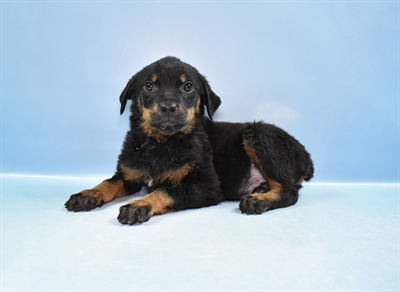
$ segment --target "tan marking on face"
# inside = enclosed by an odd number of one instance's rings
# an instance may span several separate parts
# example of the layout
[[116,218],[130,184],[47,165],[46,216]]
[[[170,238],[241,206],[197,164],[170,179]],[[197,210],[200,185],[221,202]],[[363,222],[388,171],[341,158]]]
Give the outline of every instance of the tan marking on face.
[[142,108],[142,118],[141,118],[143,122],[150,123],[151,119],[151,113],[152,111],[150,109],[146,108]]
[[182,133],[188,134],[192,132],[194,128],[195,124],[195,110],[194,108],[190,108],[187,112],[187,119],[188,123],[180,130]]
[[155,104],[153,108],[149,110],[152,110],[150,111],[157,115],[161,115],[162,114],[160,108],[159,104]]
[[193,109],[189,109],[191,110],[188,114],[188,119],[192,120],[196,118],[196,114],[199,113],[200,113],[201,104],[201,100],[199,98],[196,104],[196,107]]
[[156,82],[158,78],[157,74],[153,73],[151,76],[151,78],[152,82]]
[[191,108],[187,110],[187,121],[189,121],[189,123],[195,120],[196,116],[196,110],[195,108]]
[[270,189],[268,192],[264,193],[255,193],[249,195],[259,200],[278,201],[281,199],[282,185],[278,182],[274,180],[269,179],[267,181],[270,187]]
[[[143,108],[142,111],[142,121],[141,125],[145,133],[149,136],[155,138],[159,142],[165,142],[168,138],[168,137],[173,135],[176,133],[167,134],[163,133],[157,129],[151,126],[150,122],[151,120],[151,115],[153,114],[162,115],[158,104],[156,104],[153,109]],[[187,134],[192,131],[195,124],[196,113],[199,111],[199,105],[195,108],[190,108],[186,113],[187,117],[186,119],[188,123],[181,129],[177,131],[179,132]],[[177,111],[179,115],[185,115],[185,108],[181,105],[179,105]],[[200,99],[197,103],[200,104]]]
[[152,127],[150,123],[151,119],[151,114],[158,111],[159,113],[159,106],[157,105],[153,108],[155,109],[142,108],[142,115],[141,119],[142,121],[141,125],[146,135],[154,138],[159,142],[165,142],[168,136],[163,133],[162,133],[153,127]]
[[196,113],[197,115],[200,111],[200,99],[199,99],[195,108],[191,108],[187,110],[187,125],[181,129],[181,132],[188,134],[192,132],[194,127],[195,127],[196,117]]
[[196,112],[200,112],[201,105],[201,101],[199,98],[196,105]]
[[138,98],[137,101],[137,106],[140,112],[143,113],[143,110],[141,104],[140,98]]
[[150,124],[151,118],[151,110],[147,108],[142,108],[142,116],[141,118],[142,122],[141,124],[144,131],[148,136],[152,136],[152,135],[155,130]]
[[185,82],[187,77],[186,78],[186,74],[182,74],[180,77],[180,80],[183,84]]
[[127,195],[126,191],[124,187],[124,184],[122,180],[118,180],[116,181],[104,181],[98,185],[91,189],[82,191],[81,194],[84,196],[89,196],[94,197],[97,201],[99,205],[109,202],[116,198],[122,197]]

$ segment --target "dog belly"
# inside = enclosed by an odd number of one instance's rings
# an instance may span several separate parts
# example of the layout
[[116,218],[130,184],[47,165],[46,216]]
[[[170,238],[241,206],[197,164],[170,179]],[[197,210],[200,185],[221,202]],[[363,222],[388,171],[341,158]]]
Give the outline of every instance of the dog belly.
[[263,177],[259,170],[252,164],[250,169],[248,178],[242,183],[239,189],[241,194],[245,195],[250,194],[252,193],[254,189],[262,183],[266,181]]

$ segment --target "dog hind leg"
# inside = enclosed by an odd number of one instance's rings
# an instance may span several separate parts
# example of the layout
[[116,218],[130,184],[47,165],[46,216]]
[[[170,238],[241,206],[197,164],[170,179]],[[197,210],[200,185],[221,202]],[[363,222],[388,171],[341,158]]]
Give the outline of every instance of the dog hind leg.
[[298,191],[301,187],[301,179],[304,178],[307,180],[312,177],[312,162],[309,155],[301,144],[291,136],[284,131],[272,125],[259,122],[250,125],[243,135],[243,141],[244,149],[252,162],[261,173],[266,182],[263,183],[256,187],[251,194],[242,197],[239,207],[242,213],[251,214],[259,214],[268,210],[285,207],[295,204],[298,199]]
[[298,194],[297,189],[290,189],[290,187],[285,187],[280,183],[274,180],[268,180],[268,182],[265,182],[256,187],[251,194],[243,196],[240,201],[239,208],[243,213],[250,214],[260,214],[266,211],[278,208],[286,207],[292,205],[296,203],[298,198]]

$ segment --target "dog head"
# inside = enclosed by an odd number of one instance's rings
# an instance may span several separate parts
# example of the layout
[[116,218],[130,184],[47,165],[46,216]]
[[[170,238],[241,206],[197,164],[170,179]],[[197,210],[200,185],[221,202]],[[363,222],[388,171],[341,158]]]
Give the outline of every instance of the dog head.
[[149,65],[132,77],[123,91],[120,96],[121,108],[120,112],[123,113],[128,99],[132,100],[132,115],[138,110],[141,115],[142,126],[147,133],[152,136],[157,135],[173,135],[178,132],[183,133],[189,133],[194,125],[196,118],[200,115],[204,115],[204,107],[206,107],[210,120],[219,106],[221,102],[220,98],[212,91],[206,79],[193,67],[185,63],[174,57],[166,57]]

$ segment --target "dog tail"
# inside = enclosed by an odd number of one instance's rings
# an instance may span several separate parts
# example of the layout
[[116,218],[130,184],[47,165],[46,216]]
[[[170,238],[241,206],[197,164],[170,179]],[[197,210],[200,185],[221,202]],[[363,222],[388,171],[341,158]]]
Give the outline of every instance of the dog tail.
[[314,167],[313,162],[310,157],[309,160],[307,167],[306,173],[304,175],[304,179],[305,181],[309,181],[314,175]]

